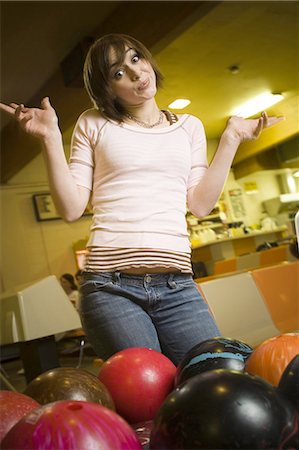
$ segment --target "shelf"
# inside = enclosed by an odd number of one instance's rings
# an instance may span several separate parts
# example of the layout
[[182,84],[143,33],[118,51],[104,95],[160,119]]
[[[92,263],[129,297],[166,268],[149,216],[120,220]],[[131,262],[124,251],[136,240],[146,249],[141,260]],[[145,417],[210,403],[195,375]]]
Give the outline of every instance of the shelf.
[[192,227],[193,230],[198,230],[208,228],[222,228],[224,226],[223,223],[214,223],[205,225],[200,224],[193,226]]
[[220,220],[221,220],[220,217],[220,215],[218,214],[212,214],[214,215],[210,215],[203,217],[205,218],[197,219],[199,221],[208,221],[213,219],[217,219],[216,218]]
[[274,230],[264,231],[260,230],[256,230],[244,235],[240,236],[229,237],[218,239],[217,240],[206,243],[201,244],[196,247],[192,247],[193,250],[197,248],[199,248],[215,244],[221,244],[237,240],[247,239],[274,234],[277,233],[283,233],[287,231],[287,227],[285,225],[281,225],[283,226],[278,227]]

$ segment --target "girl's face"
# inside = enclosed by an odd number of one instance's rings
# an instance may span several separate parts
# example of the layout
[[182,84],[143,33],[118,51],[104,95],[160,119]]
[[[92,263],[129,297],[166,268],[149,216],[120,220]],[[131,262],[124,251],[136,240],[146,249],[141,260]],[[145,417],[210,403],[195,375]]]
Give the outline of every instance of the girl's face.
[[120,104],[125,107],[138,105],[154,97],[156,93],[156,75],[151,65],[148,61],[141,59],[136,51],[130,47],[126,49],[125,57],[123,63],[119,65],[116,60],[116,54],[112,47],[110,54],[110,77],[112,90]]
[[67,291],[71,289],[71,286],[69,281],[63,277],[61,277],[60,280],[61,285],[65,291]]

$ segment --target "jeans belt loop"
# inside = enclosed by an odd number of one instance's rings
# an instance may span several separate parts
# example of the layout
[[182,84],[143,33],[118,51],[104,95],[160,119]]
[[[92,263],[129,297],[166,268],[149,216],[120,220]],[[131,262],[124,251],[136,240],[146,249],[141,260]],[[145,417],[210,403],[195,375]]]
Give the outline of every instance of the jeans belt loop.
[[168,278],[168,283],[169,287],[173,289],[176,288],[176,282],[174,280],[174,275],[175,274],[171,273]]
[[121,284],[121,276],[120,272],[114,272],[113,275],[113,282],[117,284]]

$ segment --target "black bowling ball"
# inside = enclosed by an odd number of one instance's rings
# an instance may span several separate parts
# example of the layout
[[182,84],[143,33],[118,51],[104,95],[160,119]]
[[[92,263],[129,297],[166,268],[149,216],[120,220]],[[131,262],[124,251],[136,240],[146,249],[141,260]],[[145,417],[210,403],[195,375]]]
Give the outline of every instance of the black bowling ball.
[[296,355],[290,362],[285,369],[282,375],[277,388],[280,393],[284,396],[292,403],[293,403],[299,414],[299,355]]
[[293,405],[280,395],[274,387],[259,377],[240,372],[220,369],[206,372],[191,378],[174,390],[164,401],[155,418],[150,441],[150,449],[154,450],[185,449],[280,449],[284,448],[293,449],[297,448],[298,440],[298,415]]
[[244,371],[245,363],[253,350],[249,345],[241,341],[223,337],[216,337],[204,341],[196,345],[189,350],[177,368],[175,379],[175,386],[179,386],[181,383],[194,376],[209,370],[224,369],[231,370]]

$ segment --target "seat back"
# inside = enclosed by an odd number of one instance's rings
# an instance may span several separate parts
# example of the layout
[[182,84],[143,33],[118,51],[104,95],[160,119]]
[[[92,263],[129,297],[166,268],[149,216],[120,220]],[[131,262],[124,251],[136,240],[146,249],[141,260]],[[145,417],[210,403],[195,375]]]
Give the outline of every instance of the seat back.
[[215,261],[214,266],[214,274],[217,275],[231,272],[235,272],[237,269],[237,260],[236,258],[232,258],[230,259],[226,259]]
[[266,250],[262,250],[260,253],[260,266],[267,266],[277,264],[288,260],[288,246],[284,245],[276,247],[274,247]]
[[238,256],[237,261],[237,270],[239,271],[244,270],[250,270],[261,267],[260,266],[260,254],[259,252],[256,252],[252,253]]
[[254,281],[264,299],[273,320],[277,328],[283,333],[299,331],[299,261],[295,262],[285,263],[253,270],[251,273]]
[[199,288],[210,308],[220,329],[222,335],[230,338],[240,340],[254,347],[268,338],[278,335],[279,331],[275,326],[259,291],[250,274],[247,272],[199,283]]

